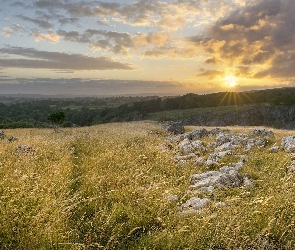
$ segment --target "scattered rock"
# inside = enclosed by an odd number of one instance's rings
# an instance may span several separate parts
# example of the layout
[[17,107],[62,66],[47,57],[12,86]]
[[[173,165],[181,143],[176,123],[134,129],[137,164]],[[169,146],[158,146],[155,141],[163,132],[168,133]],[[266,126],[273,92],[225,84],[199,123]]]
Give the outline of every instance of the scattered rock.
[[186,138],[187,138],[191,140],[197,140],[202,138],[206,136],[208,136],[209,132],[204,128],[203,128],[199,130],[195,130],[186,134]]
[[213,168],[221,166],[220,165],[218,162],[211,160],[208,159],[205,163],[206,167],[209,168]]
[[19,139],[17,137],[11,136],[7,138],[7,141],[10,142],[16,141]]
[[265,128],[255,128],[254,130],[250,130],[249,133],[257,136],[263,136],[270,137],[270,138],[274,137],[274,133],[270,130],[266,130]]
[[201,166],[205,164],[206,162],[205,158],[203,157],[199,157],[197,158],[196,159],[194,165],[197,166]]
[[291,153],[295,152],[295,136],[289,136],[282,138],[282,140],[281,145],[283,149],[287,152]]
[[235,169],[228,167],[224,167],[217,171],[211,171],[200,174],[195,174],[191,175],[190,180],[191,188],[194,189],[199,189],[203,187],[207,187],[211,186],[219,188],[236,187],[242,185],[243,181],[243,176],[236,171]]
[[208,204],[210,203],[210,199],[206,198],[202,199],[197,197],[192,197],[192,198],[188,200],[183,204],[180,206],[181,214],[188,214],[197,212],[203,208]]
[[179,143],[179,148],[181,153],[184,154],[189,154],[195,152],[202,153],[206,151],[206,149],[202,141],[198,140],[192,141],[187,138],[184,139],[184,140]]
[[274,146],[270,148],[269,147],[269,152],[273,153],[277,153],[279,150],[279,146]]
[[243,183],[244,187],[249,188],[254,186],[254,184],[248,177],[244,177],[244,179]]
[[178,196],[177,195],[169,194],[166,196],[166,199],[169,201],[178,201]]
[[182,122],[170,122],[170,124],[166,127],[166,131],[175,135],[181,134],[185,133],[185,130],[183,125]]
[[15,153],[18,154],[24,154],[31,153],[35,151],[32,147],[25,145],[20,145],[16,148]]
[[267,140],[264,136],[263,138],[260,138],[255,141],[255,145],[259,147],[265,147],[267,142]]
[[227,206],[228,205],[224,202],[219,202],[215,204],[215,207],[218,208],[223,208]]
[[4,131],[0,130],[0,139],[4,139],[5,137],[5,135]]
[[197,156],[193,153],[190,153],[192,154],[181,156],[179,155],[175,156],[175,159],[178,160],[189,160],[194,158]]
[[[233,188],[243,186],[247,188],[253,187],[254,183],[247,177],[238,172],[242,169],[247,161],[247,155],[235,155],[237,149],[241,149],[247,151],[254,147],[263,148],[267,145],[268,138],[274,136],[273,132],[262,128],[252,130],[249,135],[241,133],[235,135],[231,130],[227,133],[219,128],[215,128],[210,131],[204,129],[195,130],[186,134],[176,135],[169,138],[170,142],[178,143],[179,153],[175,158],[178,162],[178,164],[182,166],[186,164],[187,160],[194,160],[194,166],[204,166],[211,170],[200,174],[194,174],[189,177],[191,191],[196,194],[203,193],[213,193],[215,188]],[[208,199],[202,199],[197,197],[193,197],[180,206],[181,214],[186,214],[198,211],[211,201]],[[295,172],[295,136],[283,138],[282,142],[282,146],[286,148],[289,152],[294,152],[294,161],[288,169],[289,172]],[[229,163],[225,166],[220,167],[223,158],[228,156],[234,156],[238,161],[233,163]],[[215,141],[208,143],[207,147],[201,139],[205,137],[215,137]],[[270,152],[278,152],[279,147],[275,146],[269,149]],[[215,205],[218,207],[225,207],[226,203],[222,203]],[[211,171],[214,170],[219,167],[219,171]],[[231,160],[229,158],[225,160]],[[208,151],[208,156],[206,156]]]
[[178,162],[178,166],[183,166],[188,162],[185,160],[179,160]]
[[288,168],[288,173],[295,173],[295,160],[293,159],[291,159],[291,162],[289,167]]

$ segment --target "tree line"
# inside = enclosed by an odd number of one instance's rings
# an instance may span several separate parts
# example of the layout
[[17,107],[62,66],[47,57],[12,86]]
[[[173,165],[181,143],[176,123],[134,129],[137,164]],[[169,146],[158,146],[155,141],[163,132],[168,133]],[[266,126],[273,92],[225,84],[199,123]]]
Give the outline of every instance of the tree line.
[[242,92],[223,92],[200,95],[191,93],[182,96],[170,97],[160,97],[156,96],[146,97],[128,97],[96,98],[92,97],[70,98],[53,98],[10,100],[9,102],[4,98],[0,98],[0,128],[49,127],[48,115],[61,109],[65,113],[64,127],[81,126],[88,126],[102,123],[128,121],[145,119],[149,113],[165,111],[176,110],[234,105],[242,105],[267,103],[271,105],[295,105],[295,88],[278,88],[276,89],[262,90]]

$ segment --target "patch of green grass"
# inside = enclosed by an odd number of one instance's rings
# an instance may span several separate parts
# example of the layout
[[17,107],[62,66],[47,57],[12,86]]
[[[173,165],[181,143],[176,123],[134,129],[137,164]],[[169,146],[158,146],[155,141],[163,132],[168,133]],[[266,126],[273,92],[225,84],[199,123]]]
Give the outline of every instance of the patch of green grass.
[[231,113],[235,111],[239,111],[243,110],[248,109],[254,106],[255,105],[241,105],[239,106],[234,105],[230,106],[226,106],[212,107],[200,108],[186,109],[180,110],[182,109],[168,111],[164,111],[152,113],[149,113],[147,117],[149,120],[158,121],[162,121],[177,120],[186,118],[192,116],[196,116],[201,114],[212,113],[218,115],[222,114]]

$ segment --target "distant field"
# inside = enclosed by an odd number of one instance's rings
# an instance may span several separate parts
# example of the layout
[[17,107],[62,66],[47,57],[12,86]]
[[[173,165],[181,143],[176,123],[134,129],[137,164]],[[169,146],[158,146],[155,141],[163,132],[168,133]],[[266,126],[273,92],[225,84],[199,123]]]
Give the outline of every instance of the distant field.
[[[293,135],[294,131],[274,130],[275,138],[268,141],[266,148],[257,149],[247,152],[242,152],[238,150],[234,153],[247,155],[248,160],[241,172],[254,181],[254,186],[250,188],[241,187],[217,190],[213,193],[196,194],[189,189],[189,175],[208,171],[205,166],[195,167],[192,161],[183,166],[179,166],[174,158],[178,148],[176,144],[170,145],[166,140],[168,135],[159,124],[154,122],[135,122],[131,123],[117,123],[71,129],[65,129],[60,133],[55,133],[50,129],[25,129],[5,130],[5,135],[19,137],[18,141],[9,143],[4,139],[0,141],[0,249],[127,249],[270,249],[295,249],[295,193],[294,176],[286,172],[291,156],[283,151],[273,154],[268,152],[270,146],[279,145],[282,136]],[[178,208],[184,201],[196,195],[205,198],[210,198],[212,202],[200,212],[181,216]],[[32,151],[15,153],[18,145],[26,145],[31,147]],[[253,128],[233,127],[233,131],[246,133]],[[172,201],[167,199],[168,194],[178,195],[179,201]],[[218,202],[225,202],[227,206],[220,208],[215,207]],[[187,127],[189,131],[197,127]]]
[[177,109],[179,110],[166,111],[151,113],[147,114],[147,119],[155,121],[176,120],[183,119],[192,116],[196,116],[202,114],[208,113],[217,114],[221,114],[232,113],[230,112],[245,110],[255,106],[253,105],[241,105],[239,106],[235,105],[231,105],[233,106],[229,106],[209,107],[203,108],[183,109],[184,110]]

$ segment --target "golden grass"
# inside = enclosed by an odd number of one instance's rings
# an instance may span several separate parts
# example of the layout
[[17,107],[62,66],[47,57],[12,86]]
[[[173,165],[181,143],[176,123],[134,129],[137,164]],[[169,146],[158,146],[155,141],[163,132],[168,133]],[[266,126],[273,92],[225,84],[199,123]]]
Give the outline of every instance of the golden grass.
[[[287,173],[287,167],[290,162],[290,156],[283,151],[271,155],[267,149],[247,152],[249,160],[241,172],[253,179],[255,186],[249,189],[243,187],[225,190],[218,190],[213,194],[199,194],[213,200],[202,212],[185,216],[178,214],[178,205],[195,195],[189,188],[188,178],[193,173],[205,171],[205,169],[197,169],[191,162],[180,168],[173,159],[175,150],[164,151],[161,146],[168,136],[156,122],[133,122],[102,125],[82,128],[66,129],[61,133],[55,133],[46,129],[27,129],[5,130],[6,135],[18,137],[20,141],[9,143],[4,140],[0,141],[0,249],[295,249],[295,191],[294,176]],[[279,144],[282,136],[293,134],[292,131],[274,130],[276,138],[267,145]],[[15,148],[21,144],[30,146],[36,151],[26,154],[15,154]],[[165,198],[169,193],[179,196],[179,201],[169,201]],[[233,127],[236,132],[246,132],[251,128]],[[227,207],[217,208],[216,204],[220,201],[227,203]]]

